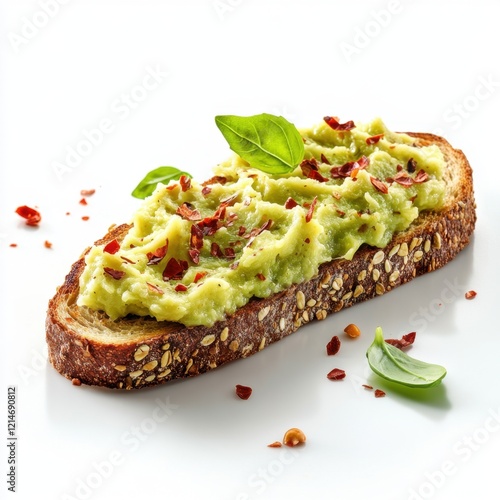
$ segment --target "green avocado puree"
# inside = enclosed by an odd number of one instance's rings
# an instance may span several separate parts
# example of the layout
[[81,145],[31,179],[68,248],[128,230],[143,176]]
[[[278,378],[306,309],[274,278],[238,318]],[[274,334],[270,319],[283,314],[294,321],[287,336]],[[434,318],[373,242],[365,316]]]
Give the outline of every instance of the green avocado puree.
[[[379,118],[368,124],[358,124],[351,131],[336,131],[325,123],[300,131],[305,144],[305,161],[291,173],[277,176],[254,169],[237,155],[215,167],[213,179],[207,185],[186,179],[158,185],[153,195],[146,199],[133,217],[132,226],[120,244],[93,246],[85,257],[86,265],[81,277],[78,305],[104,311],[113,319],[133,314],[192,325],[211,325],[245,304],[253,297],[266,297],[315,276],[321,263],[340,258],[351,259],[362,244],[383,248],[388,244],[394,233],[406,230],[422,210],[439,210],[443,203],[445,192],[443,155],[437,146],[415,147],[413,138],[408,135],[390,132]],[[348,162],[359,162],[350,168]]]

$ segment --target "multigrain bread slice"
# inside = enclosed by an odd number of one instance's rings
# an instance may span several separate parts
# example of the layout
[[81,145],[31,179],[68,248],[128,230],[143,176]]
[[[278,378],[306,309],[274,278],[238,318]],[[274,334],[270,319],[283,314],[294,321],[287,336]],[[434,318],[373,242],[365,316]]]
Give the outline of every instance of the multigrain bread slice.
[[[390,291],[418,276],[442,267],[456,256],[469,242],[474,229],[476,219],[471,167],[462,151],[453,148],[445,139],[431,134],[409,133],[420,147],[435,143],[443,151],[447,166],[445,175],[447,187],[446,204],[439,212],[425,212],[404,232],[396,234],[384,249],[363,246],[350,261],[339,259],[323,264],[314,278],[265,299],[253,299],[235,313],[210,327],[202,326],[187,327],[177,323],[161,322],[149,317],[128,317],[113,322],[104,313],[78,306],[79,278],[85,266],[85,252],[72,267],[63,284],[49,303],[46,325],[46,336],[51,364],[64,376],[85,384],[124,389],[132,389],[155,385],[171,380],[194,376],[234,360],[248,357],[297,330],[301,326],[315,320],[323,320],[330,314]],[[123,238],[130,226],[125,224],[112,228],[96,245]]]

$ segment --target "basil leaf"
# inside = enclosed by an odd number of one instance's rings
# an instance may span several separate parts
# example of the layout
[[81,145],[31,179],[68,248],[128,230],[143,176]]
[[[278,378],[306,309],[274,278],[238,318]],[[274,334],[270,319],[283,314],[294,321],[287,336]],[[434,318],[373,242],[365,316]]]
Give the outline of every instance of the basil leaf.
[[232,150],[249,163],[253,167],[271,174],[281,174],[290,172],[298,166],[304,157],[304,146],[302,138],[295,126],[282,117],[265,113],[246,117],[230,115],[215,116],[216,125],[222,133]]
[[372,370],[380,376],[386,379],[409,387],[424,388],[433,386],[439,383],[446,375],[446,369],[440,365],[430,364],[411,357],[399,349],[384,341],[382,330],[379,326],[376,330],[374,341],[367,351],[368,362]]
[[157,184],[160,182],[167,184],[171,180],[178,180],[183,175],[191,177],[189,173],[181,171],[175,167],[167,166],[162,166],[150,171],[140,182],[131,194],[135,197],[140,199],[144,199],[152,194],[156,188]]

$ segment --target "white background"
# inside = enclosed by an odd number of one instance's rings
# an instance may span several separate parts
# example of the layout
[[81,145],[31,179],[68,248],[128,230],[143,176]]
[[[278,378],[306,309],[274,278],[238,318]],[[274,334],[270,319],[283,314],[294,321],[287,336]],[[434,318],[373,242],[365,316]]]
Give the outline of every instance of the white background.
[[[94,499],[127,498],[285,499],[314,498],[407,500],[434,499],[497,498],[500,437],[498,266],[500,65],[498,56],[500,3],[493,1],[279,1],[275,0],[119,1],[2,1],[0,15],[0,127],[0,232],[2,368],[2,498]],[[194,379],[140,391],[122,392],[73,386],[46,362],[44,323],[47,303],[84,247],[103,234],[111,223],[128,221],[138,202],[129,193],[146,172],[161,165],[176,165],[203,181],[229,151],[212,118],[218,114],[255,114],[263,112],[282,114],[298,126],[309,126],[328,114],[364,122],[380,115],[393,130],[438,132],[467,154],[473,169],[479,218],[473,243],[451,264],[394,292],[308,326],[257,355]],[[418,330],[412,356],[445,365],[449,372],[440,388],[407,393],[385,384],[369,372],[364,354],[379,324],[389,338]],[[7,492],[7,386],[17,385],[17,493]],[[307,445],[292,450],[266,447],[294,425],[305,430]],[[39,207],[43,218],[39,228],[28,228],[13,211],[23,204]],[[325,345],[335,333],[344,341],[336,358],[326,357]],[[255,392],[247,402],[234,397],[234,385],[249,384]],[[360,326],[363,336],[350,342],[341,330],[352,321]],[[330,382],[325,376],[334,366],[347,370],[343,382]],[[384,389],[388,395],[380,400],[360,387],[365,382]],[[87,207],[79,204],[81,189],[97,189]],[[468,288],[479,293],[473,302],[463,299]],[[68,159],[69,151],[79,149],[85,157]]]

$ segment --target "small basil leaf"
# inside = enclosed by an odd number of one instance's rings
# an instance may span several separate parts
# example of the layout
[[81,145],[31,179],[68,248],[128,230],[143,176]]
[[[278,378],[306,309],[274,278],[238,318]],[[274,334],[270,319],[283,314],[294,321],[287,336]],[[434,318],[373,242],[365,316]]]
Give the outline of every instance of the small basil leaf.
[[135,197],[140,199],[144,199],[152,194],[156,188],[157,184],[161,182],[165,184],[172,180],[178,180],[183,175],[191,177],[189,173],[181,171],[175,167],[167,166],[162,166],[150,171],[140,182],[131,194]]
[[382,330],[379,326],[376,330],[374,341],[367,351],[368,362],[372,370],[380,376],[386,379],[409,387],[424,388],[433,386],[439,383],[446,375],[446,369],[440,365],[430,364],[411,357],[399,349],[384,341]]
[[215,117],[216,124],[229,144],[230,148],[253,167],[271,174],[282,174],[290,172],[298,166],[304,157],[304,146],[302,138],[295,126],[282,117],[265,113],[246,117],[230,115],[221,115]]

